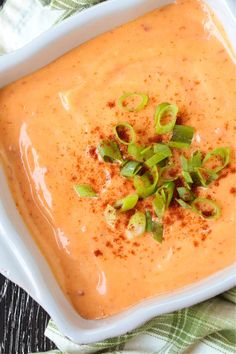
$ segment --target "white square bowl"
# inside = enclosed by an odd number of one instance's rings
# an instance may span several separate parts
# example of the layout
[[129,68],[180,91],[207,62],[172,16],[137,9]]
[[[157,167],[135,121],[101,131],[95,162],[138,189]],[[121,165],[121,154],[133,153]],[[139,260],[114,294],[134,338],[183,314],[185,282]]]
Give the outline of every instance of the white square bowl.
[[[236,264],[228,267],[203,280],[168,294],[154,297],[146,300],[114,316],[99,320],[86,320],[79,316],[61,291],[47,263],[37,247],[16,208],[3,171],[0,165],[0,271],[27,291],[37,302],[41,304],[54,320],[61,332],[75,342],[80,344],[84,344],[102,340],[109,337],[120,335],[135,328],[155,316],[190,306],[223,292],[236,285]],[[0,88],[11,82],[40,68],[76,46],[102,33],[138,17],[156,8],[174,2],[171,0],[112,0],[102,3],[72,17],[48,31],[23,48],[0,58]],[[216,14],[223,26],[233,47],[236,52],[236,21],[229,9],[225,0],[204,0]]]

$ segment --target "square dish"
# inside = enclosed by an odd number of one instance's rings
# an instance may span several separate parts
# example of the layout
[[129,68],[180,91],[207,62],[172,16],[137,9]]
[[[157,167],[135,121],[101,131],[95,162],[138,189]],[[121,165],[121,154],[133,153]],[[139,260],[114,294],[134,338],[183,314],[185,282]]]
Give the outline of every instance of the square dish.
[[[234,284],[233,274],[234,270],[233,266],[226,269],[203,281],[167,295],[160,296],[143,302],[118,315],[102,320],[85,320],[76,314],[59,289],[46,263],[40,254],[16,211],[2,171],[1,172],[1,182],[3,187],[1,191],[1,230],[4,253],[8,250],[16,262],[12,269],[18,283],[24,287],[50,314],[62,332],[76,342],[85,343],[99,340],[126,332],[150,318],[161,313],[167,312],[191,305],[225,290]],[[66,51],[79,44],[75,34],[81,34],[81,43],[100,33],[151,10],[159,5],[167,4],[166,2],[140,1],[130,2],[127,6],[124,2],[112,1],[98,6],[69,20],[57,28],[52,30],[22,50],[2,58],[0,62],[2,85],[6,84],[46,64]],[[224,13],[229,39],[233,33],[234,21],[226,6],[222,4],[219,11],[220,19],[224,25],[223,15]],[[79,26],[75,21],[80,18]],[[16,266],[18,261],[21,267]],[[62,48],[64,42],[67,46]]]

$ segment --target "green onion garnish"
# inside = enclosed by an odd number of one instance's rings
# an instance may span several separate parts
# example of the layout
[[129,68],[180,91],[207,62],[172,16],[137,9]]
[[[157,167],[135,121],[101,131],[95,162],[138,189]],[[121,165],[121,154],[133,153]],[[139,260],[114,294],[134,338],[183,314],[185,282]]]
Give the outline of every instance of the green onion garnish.
[[153,204],[154,210],[159,220],[160,220],[163,218],[165,210],[168,208],[173,197],[175,186],[174,182],[170,181],[169,182],[165,182],[161,187],[159,187],[156,193],[155,198],[153,201]]
[[180,198],[186,202],[189,202],[194,200],[194,196],[192,192],[188,189],[184,187],[178,187],[177,190]]
[[[128,123],[126,122],[121,122],[114,127],[114,132],[117,139],[120,143],[127,145],[133,144],[134,143],[136,138],[136,134],[133,127]],[[127,131],[128,129],[128,133]]]
[[218,219],[221,215],[221,209],[215,201],[205,198],[197,197],[191,204],[192,210],[194,211],[205,219]]
[[122,199],[117,201],[114,206],[116,208],[120,208],[120,211],[123,212],[133,209],[137,203],[139,198],[137,194],[131,194],[133,195],[129,195]]
[[137,237],[142,235],[145,233],[146,225],[146,218],[144,213],[139,211],[138,211],[130,218],[126,232],[126,235],[128,239],[132,239],[135,237]]
[[139,162],[131,160],[132,161],[127,161],[123,166],[120,171],[121,175],[125,177],[134,177],[140,170],[142,168],[142,164]]
[[178,177],[178,172],[175,165],[173,164],[168,164],[160,169],[159,174],[160,176],[158,184],[161,185],[165,182],[172,181],[176,180]]
[[160,243],[162,242],[163,234],[163,225],[157,222],[152,220],[152,217],[150,211],[146,211],[146,231],[152,233],[153,237],[154,240]]
[[162,194],[164,191],[165,199],[165,208],[166,210],[169,206],[172,200],[175,187],[175,185],[173,181],[170,181],[163,183],[164,184],[160,187],[158,189],[159,193],[161,190]]
[[146,214],[146,230],[147,232],[151,232],[152,230],[152,218],[151,214],[149,210],[147,210],[145,214]]
[[149,171],[145,172],[143,175],[139,176],[140,175],[135,175],[133,180],[134,186],[140,198],[145,198],[151,195],[155,192],[158,180],[158,172],[156,167],[154,167]]
[[97,194],[92,187],[88,184],[78,184],[74,186],[74,189],[79,197],[83,197],[92,198],[99,196]]
[[162,161],[168,157],[169,157],[173,154],[172,153],[170,149],[167,145],[161,144],[155,144],[153,149],[154,151],[154,155],[152,156],[145,162],[148,167],[150,168],[152,167],[161,161]]
[[165,198],[165,194],[162,192],[157,192],[153,201],[153,207],[156,214],[159,220],[163,220],[162,219],[164,215],[165,209],[165,202],[166,202]]
[[152,230],[153,238],[154,240],[160,243],[162,243],[163,239],[163,224],[157,222],[153,222],[153,226]]
[[117,162],[122,163],[123,161],[119,147],[117,143],[113,141],[102,141],[98,146],[98,151],[102,159],[106,162]]
[[[119,98],[118,103],[119,107],[126,110],[127,111],[132,112],[136,112],[140,111],[146,107],[148,103],[149,99],[148,95],[141,93],[125,93]],[[137,98],[141,101],[134,107],[130,106],[127,102],[127,100],[133,99],[135,98]]]
[[[203,168],[208,162],[208,166],[209,164],[212,159],[213,167],[212,165],[209,169],[216,173],[220,171],[228,165],[230,161],[230,148],[228,147],[220,147],[222,148],[217,148],[215,149],[211,152],[207,154],[203,160],[203,164],[202,162]],[[214,165],[214,158],[216,158],[219,157],[221,161],[221,165],[218,165],[217,162],[215,167]]]
[[[173,104],[166,103],[162,103],[157,106],[155,113],[154,118],[155,129],[157,134],[164,134],[168,133],[172,131],[175,125],[177,117],[178,109],[177,105]],[[162,122],[166,116],[167,117],[169,116],[171,117],[171,121],[166,123],[167,124],[162,124]]]
[[169,142],[169,146],[173,148],[184,148],[188,149],[190,147],[194,133],[194,128],[190,126],[182,125],[175,125],[174,129],[173,130],[173,134],[171,139]]
[[183,200],[181,199],[175,199],[181,207],[185,208],[186,209],[192,209],[190,205]]
[[133,143],[134,144],[129,144],[128,147],[128,151],[129,155],[131,155],[135,160],[139,161],[143,161],[144,158],[142,154],[140,153],[143,151],[144,147]]

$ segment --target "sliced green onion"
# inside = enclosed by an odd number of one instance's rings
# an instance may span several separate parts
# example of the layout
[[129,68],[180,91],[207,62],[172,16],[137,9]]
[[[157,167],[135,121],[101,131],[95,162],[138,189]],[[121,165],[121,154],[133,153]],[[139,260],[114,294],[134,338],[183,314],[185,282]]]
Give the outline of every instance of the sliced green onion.
[[155,199],[153,201],[153,207],[156,214],[159,220],[162,220],[163,216],[164,216],[166,200],[165,194],[158,192],[157,194],[156,192]]
[[98,151],[102,159],[106,162],[117,162],[122,163],[123,161],[119,147],[117,143],[113,141],[102,141],[98,146]]
[[193,183],[192,177],[191,176],[189,172],[183,171],[182,170],[182,174],[187,184],[192,183]]
[[152,218],[151,214],[149,210],[147,210],[145,214],[146,214],[146,230],[147,232],[151,232],[152,230]]
[[[194,211],[201,216],[206,219],[218,219],[221,215],[221,209],[217,203],[215,201],[205,198],[197,197],[191,204],[192,210]],[[201,210],[201,204],[209,207],[211,209],[205,210]]]
[[127,161],[123,166],[120,171],[121,175],[125,177],[133,177],[139,172],[142,167],[142,164],[139,162],[131,160],[132,161]]
[[160,243],[162,243],[163,239],[163,224],[155,222],[153,222],[153,226],[152,230],[153,238],[154,240]]
[[144,147],[133,143],[134,144],[129,144],[128,147],[128,151],[129,155],[131,155],[135,160],[140,161],[142,162],[144,158],[141,152],[143,151]]
[[145,172],[143,175],[139,176],[140,175],[135,175],[133,180],[134,186],[136,190],[138,195],[142,198],[145,198],[151,195],[155,192],[158,180],[158,172],[156,167],[154,167],[149,171]]
[[175,199],[178,203],[179,205],[185,209],[192,209],[190,205],[183,200],[181,199]]
[[222,165],[211,168],[210,169],[216,173],[220,171],[228,165],[230,161],[230,148],[228,147],[220,147],[222,148],[217,148],[215,149],[211,152],[207,154],[203,160],[203,166],[213,158],[217,156],[221,158],[222,162]]
[[141,155],[142,155],[144,160],[146,160],[152,157],[154,153],[153,148],[152,146],[149,146],[145,148],[141,151]]
[[116,209],[110,205],[108,204],[104,212],[104,214],[105,220],[108,226],[113,229],[115,228],[116,219],[117,217],[116,213]]
[[181,166],[184,171],[188,172],[192,170],[190,166],[189,162],[182,154],[180,157]]
[[139,198],[137,194],[131,194],[133,195],[129,195],[122,199],[117,201],[114,206],[116,208],[121,208],[119,209],[123,212],[133,209],[137,203]]
[[148,167],[150,168],[152,167],[161,161],[162,161],[168,157],[169,157],[173,154],[172,153],[168,146],[163,144],[155,144],[154,147],[154,153],[156,153],[145,162]]
[[74,189],[79,197],[83,197],[92,198],[99,196],[97,194],[92,187],[88,184],[78,184],[74,186]]
[[174,129],[173,130],[173,134],[171,139],[169,142],[169,146],[175,148],[189,148],[191,144],[194,133],[194,128],[190,126],[182,125],[175,125]]
[[200,150],[198,150],[194,152],[191,157],[190,164],[191,165],[190,168],[192,169],[196,168],[200,168],[202,165],[202,154]]
[[[136,112],[140,111],[146,107],[148,103],[149,99],[148,95],[141,93],[125,93],[119,98],[118,103],[119,107],[126,110],[127,111],[132,112]],[[140,99],[140,103],[135,107],[133,107],[129,105],[126,103],[127,99],[134,98],[137,97]]]
[[170,164],[161,168],[159,172],[160,176],[158,184],[161,185],[166,182],[171,181],[173,181],[177,179],[178,177],[178,172],[177,174],[176,166],[174,164]]
[[141,236],[145,233],[146,225],[146,219],[145,214],[139,211],[138,211],[130,218],[126,232],[126,235],[128,239],[132,239],[135,237]]
[[194,170],[192,174],[193,181],[198,185],[205,187],[207,187],[211,182],[219,178],[218,174],[211,170],[208,170],[204,168],[200,168],[200,167],[198,168],[194,168]]
[[[157,134],[164,134],[168,133],[173,130],[174,127],[176,122],[177,117],[178,109],[177,105],[173,104],[166,103],[162,103],[157,106],[155,113],[154,118],[155,129]],[[161,121],[167,116],[171,116],[171,121],[166,124],[162,124],[162,122]]]
[[189,202],[194,200],[194,196],[192,192],[188,189],[184,187],[178,187],[177,190],[180,198],[186,202]]
[[[114,132],[117,139],[120,143],[127,145],[133,144],[134,143],[136,138],[136,134],[133,127],[127,122],[120,122],[122,123],[118,123],[114,128]],[[129,142],[125,139],[127,134],[126,134],[125,130],[127,130],[128,128],[131,137]],[[126,138],[129,139],[129,137]]]
[[165,195],[165,208],[166,210],[169,206],[173,197],[173,193],[174,193],[175,186],[174,182],[170,181],[166,182],[162,185],[162,186],[158,188],[158,192],[163,191]]

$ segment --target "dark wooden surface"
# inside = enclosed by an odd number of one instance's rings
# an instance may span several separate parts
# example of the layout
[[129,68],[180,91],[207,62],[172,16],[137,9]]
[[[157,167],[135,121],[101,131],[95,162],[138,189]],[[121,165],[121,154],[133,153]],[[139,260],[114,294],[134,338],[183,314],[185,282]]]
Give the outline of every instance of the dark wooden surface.
[[44,331],[47,325],[49,318],[48,314],[25,292],[16,285],[1,275],[0,276],[0,354],[27,354],[33,352],[50,350],[55,348],[55,345],[44,336]]

